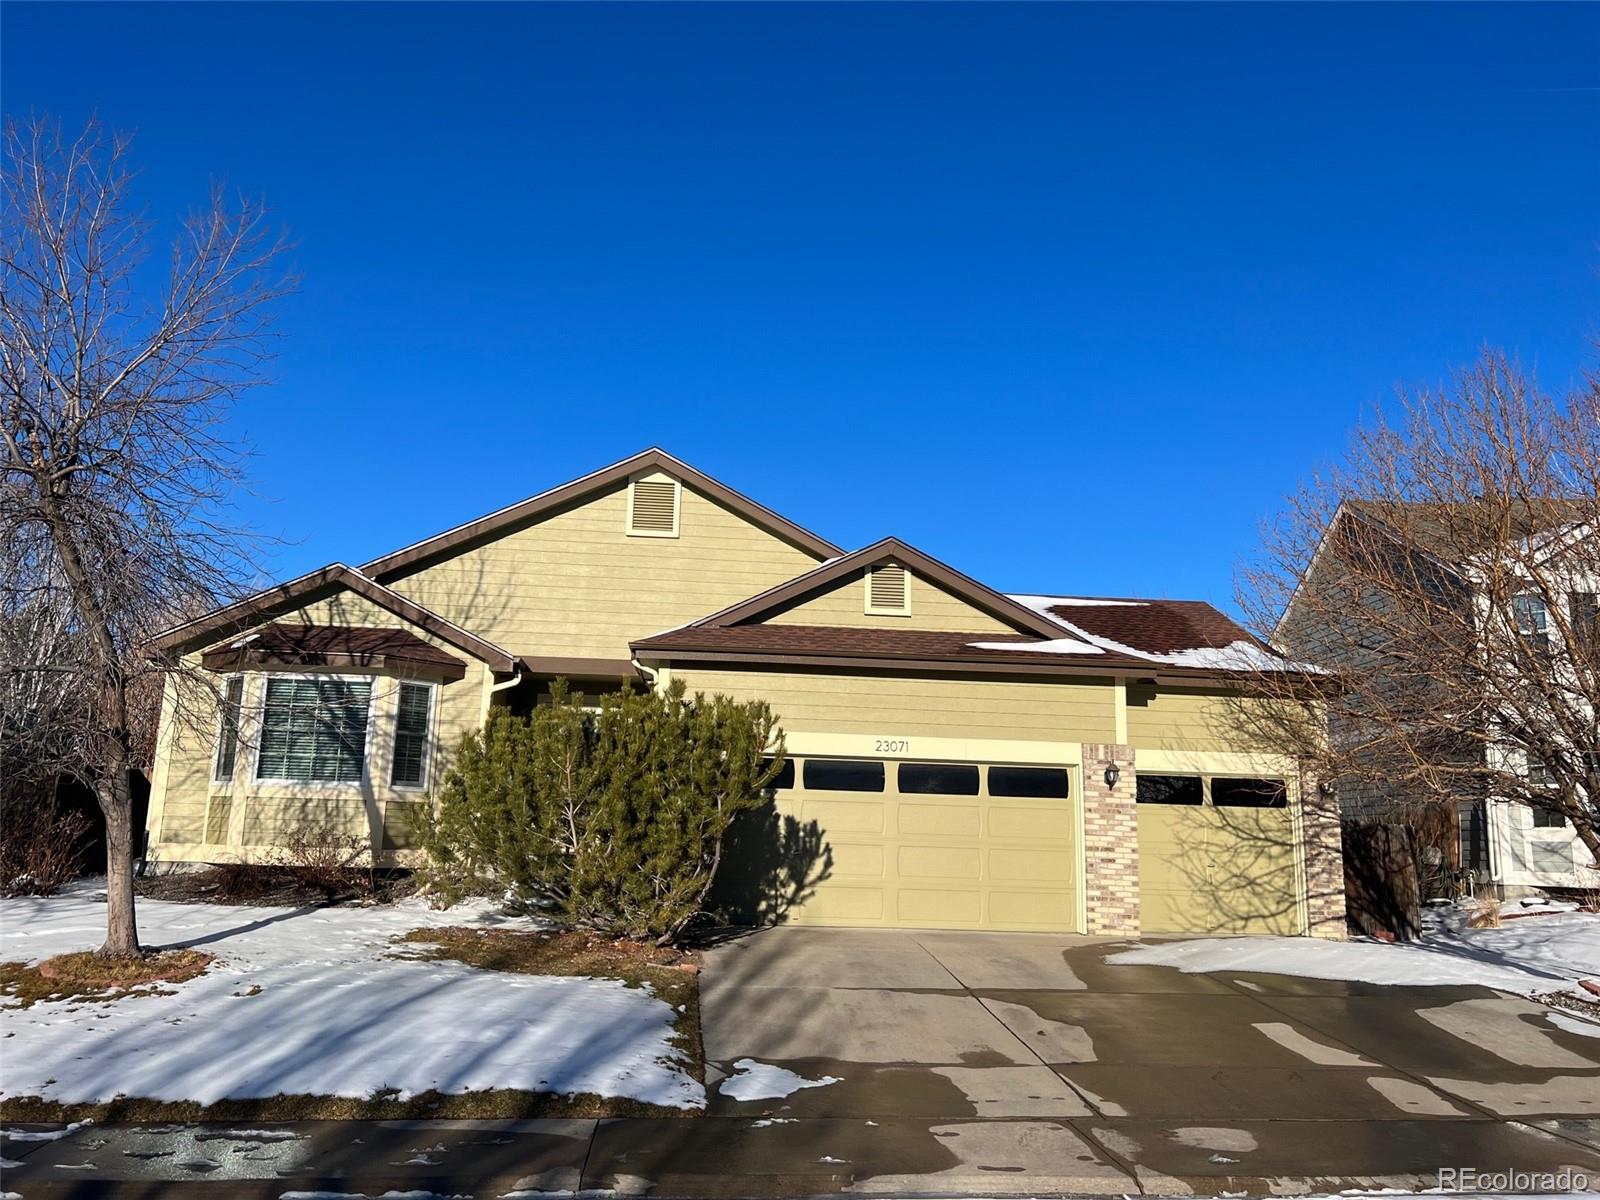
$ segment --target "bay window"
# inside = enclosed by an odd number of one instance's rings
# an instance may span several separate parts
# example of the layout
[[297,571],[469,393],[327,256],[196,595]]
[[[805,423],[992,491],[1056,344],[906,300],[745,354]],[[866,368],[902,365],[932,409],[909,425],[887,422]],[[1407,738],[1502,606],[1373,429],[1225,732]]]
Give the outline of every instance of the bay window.
[[257,779],[320,783],[357,783],[363,779],[372,687],[371,681],[285,676],[266,679],[257,772]]

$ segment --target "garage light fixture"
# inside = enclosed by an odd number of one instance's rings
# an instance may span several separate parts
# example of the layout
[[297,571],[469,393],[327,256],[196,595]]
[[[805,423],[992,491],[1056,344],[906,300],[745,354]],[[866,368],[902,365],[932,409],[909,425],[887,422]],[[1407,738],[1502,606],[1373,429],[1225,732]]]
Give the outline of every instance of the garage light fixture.
[[1120,769],[1114,762],[1105,768],[1104,775],[1105,782],[1108,789],[1115,789],[1120,778]]

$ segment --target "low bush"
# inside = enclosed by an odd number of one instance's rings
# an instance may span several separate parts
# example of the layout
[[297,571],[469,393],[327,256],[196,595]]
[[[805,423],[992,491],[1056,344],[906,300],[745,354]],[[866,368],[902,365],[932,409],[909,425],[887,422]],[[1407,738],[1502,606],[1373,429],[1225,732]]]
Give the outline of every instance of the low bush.
[[0,805],[0,896],[51,895],[78,876],[86,849],[90,823],[84,814],[61,807],[53,802],[13,798]]
[[348,896],[371,897],[376,891],[376,869],[369,837],[344,833],[334,828],[299,827],[291,834],[282,850],[277,853],[273,865],[293,878],[303,889],[322,892],[329,899]]
[[430,882],[448,899],[470,890],[508,891],[523,904],[577,923],[630,937],[674,941],[703,911],[729,825],[740,812],[763,803],[783,761],[782,736],[767,704],[699,694],[688,698],[680,681],[657,693],[624,689],[589,709],[558,680],[550,701],[525,718],[494,709],[484,729],[463,737],[432,812],[420,822],[420,841],[431,862]]

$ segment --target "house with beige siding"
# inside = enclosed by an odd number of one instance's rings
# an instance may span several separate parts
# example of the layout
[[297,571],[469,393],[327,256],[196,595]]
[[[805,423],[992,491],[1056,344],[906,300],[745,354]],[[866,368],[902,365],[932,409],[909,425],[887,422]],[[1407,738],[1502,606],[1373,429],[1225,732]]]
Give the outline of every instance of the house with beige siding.
[[683,680],[691,691],[767,700],[781,721],[789,756],[772,801],[730,837],[722,886],[730,915],[827,925],[1087,932],[1343,932],[1342,870],[1336,809],[1250,718],[1252,671],[1291,668],[1212,606],[1199,601],[1004,594],[891,537],[850,553],[658,449],[648,451],[357,567],[337,563],[169,630],[156,645],[194,666],[205,685],[173,681],[166,694],[152,781],[146,855],[153,866],[269,857],[295,836],[363,837],[388,862],[407,862],[415,818],[448,765],[451,748],[497,704],[527,712],[562,678],[586,693]]

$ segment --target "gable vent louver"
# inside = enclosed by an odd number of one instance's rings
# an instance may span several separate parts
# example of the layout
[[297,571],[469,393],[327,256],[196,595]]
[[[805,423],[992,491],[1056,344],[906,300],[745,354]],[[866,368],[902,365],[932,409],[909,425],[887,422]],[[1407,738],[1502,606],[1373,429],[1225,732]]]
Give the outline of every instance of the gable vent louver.
[[909,613],[909,576],[905,568],[897,565],[886,565],[870,569],[867,575],[867,612],[903,615]]
[[674,537],[678,532],[678,518],[679,486],[673,479],[637,479],[631,484],[628,533],[640,535]]

